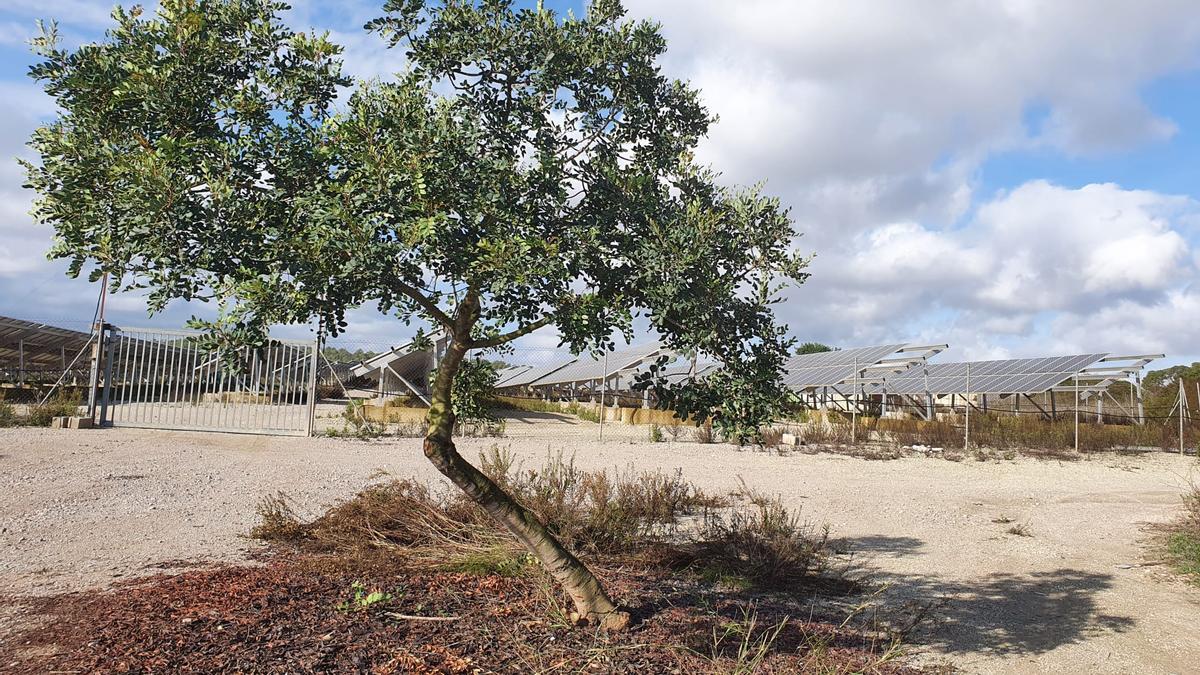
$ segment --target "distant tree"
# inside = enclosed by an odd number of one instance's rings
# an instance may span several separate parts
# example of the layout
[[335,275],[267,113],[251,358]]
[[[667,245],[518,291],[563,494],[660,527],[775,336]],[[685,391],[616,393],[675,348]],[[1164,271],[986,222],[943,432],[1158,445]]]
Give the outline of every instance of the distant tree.
[[322,354],[325,359],[332,363],[353,363],[360,362],[374,356],[377,352],[360,349],[354,350],[350,350],[343,348],[326,346],[322,350]]
[[1190,365],[1178,365],[1163,369],[1148,372],[1143,380],[1143,384],[1147,389],[1158,390],[1176,386],[1177,381],[1182,378],[1186,381],[1200,380],[1200,362],[1195,362]]
[[799,345],[793,352],[797,355],[802,355],[834,351],[834,348],[821,343],[813,342],[806,342]]
[[803,281],[807,261],[790,251],[795,229],[778,201],[751,190],[721,188],[714,173],[694,163],[693,152],[711,122],[694,89],[662,76],[657,62],[667,46],[654,23],[627,21],[617,0],[592,0],[581,19],[542,9],[516,9],[510,0],[389,0],[367,28],[402,50],[406,69],[392,82],[360,82],[335,106],[350,82],[342,73],[338,47],[325,36],[292,32],[277,17],[286,5],[266,0],[163,0],[154,19],[118,8],[106,39],[71,52],[59,48],[52,25],[34,44],[43,59],[30,70],[58,105],[59,117],[35,132],[31,143],[41,163],[25,163],[38,219],[56,228],[51,257],[67,259],[71,275],[109,273],[114,289],[146,288],[152,312],[176,298],[221,301],[219,319],[193,322],[207,330],[214,345],[262,345],[272,324],[320,321],[333,336],[346,326],[344,313],[369,301],[403,321],[419,320],[444,330],[449,339],[432,388],[424,453],[435,467],[514,534],[568,591],[580,619],[616,629],[628,623],[593,575],[537,518],[459,454],[452,439],[454,386],[468,353],[494,350],[547,325],[574,351],[613,349],[613,332],[629,335],[634,316],[642,316],[670,350],[709,354],[725,368],[696,384],[652,382],[682,415],[723,425],[734,437],[755,432],[784,399],[778,373],[792,346],[770,311],[783,283]]

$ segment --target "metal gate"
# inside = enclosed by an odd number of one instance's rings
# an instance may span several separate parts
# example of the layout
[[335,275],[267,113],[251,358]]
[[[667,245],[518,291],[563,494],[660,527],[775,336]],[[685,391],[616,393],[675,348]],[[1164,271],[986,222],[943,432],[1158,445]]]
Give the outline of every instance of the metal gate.
[[155,329],[106,327],[102,345],[103,375],[100,383],[99,420],[103,426],[215,431],[289,435],[310,435],[312,431],[317,351],[315,342],[271,339],[265,346],[224,352],[203,347],[198,332]]

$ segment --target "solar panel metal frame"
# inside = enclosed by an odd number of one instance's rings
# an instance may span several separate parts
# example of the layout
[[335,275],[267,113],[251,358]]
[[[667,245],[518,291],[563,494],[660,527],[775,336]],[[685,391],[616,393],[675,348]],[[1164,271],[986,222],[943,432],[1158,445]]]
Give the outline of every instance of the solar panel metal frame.
[[[1106,353],[1061,356],[946,363],[929,363],[922,367],[915,367],[892,377],[883,385],[873,388],[875,393],[913,395],[929,393],[936,395],[963,394],[1035,394],[1047,391],[1080,373],[1089,366],[1102,360]],[[970,368],[970,380],[968,388],[967,375],[968,364]]]

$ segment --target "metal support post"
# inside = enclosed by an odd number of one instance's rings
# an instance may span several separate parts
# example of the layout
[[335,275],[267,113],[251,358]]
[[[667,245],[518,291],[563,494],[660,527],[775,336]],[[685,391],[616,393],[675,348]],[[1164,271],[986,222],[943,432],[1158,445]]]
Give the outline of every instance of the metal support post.
[[599,441],[603,440],[604,423],[606,414],[605,403],[605,398],[607,386],[608,372],[608,355],[606,350],[604,357],[603,364],[603,375],[601,379],[601,385],[599,411]]
[[970,361],[966,366],[966,391],[964,400],[966,405],[964,432],[964,450],[969,449],[970,441],[970,417],[971,407],[970,390],[971,380]]
[[854,369],[852,385],[852,394],[854,398],[853,405],[851,409],[852,413],[852,444],[857,444],[857,412],[858,378],[857,357],[855,356],[853,360],[853,367]]
[[1079,451],[1079,395],[1078,374],[1073,375],[1075,399],[1074,408],[1074,449],[1077,454]]

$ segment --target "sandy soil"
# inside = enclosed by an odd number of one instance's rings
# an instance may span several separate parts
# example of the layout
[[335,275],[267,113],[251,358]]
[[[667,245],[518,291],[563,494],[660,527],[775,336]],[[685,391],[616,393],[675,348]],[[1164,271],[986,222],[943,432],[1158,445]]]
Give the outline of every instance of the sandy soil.
[[[889,587],[894,599],[946,599],[938,625],[922,634],[914,648],[928,658],[946,657],[969,672],[1185,673],[1200,665],[1200,590],[1181,582],[1155,561],[1146,526],[1173,518],[1185,485],[1200,478],[1194,459],[1162,454],[1132,458],[1106,456],[1072,463],[1032,460],[985,462],[918,458],[872,462],[829,454],[776,456],[713,445],[643,442],[644,431],[609,425],[604,442],[596,441],[597,427],[547,415],[509,422],[509,439],[468,439],[460,445],[469,457],[498,441],[532,464],[551,451],[575,452],[578,464],[591,467],[681,468],[687,478],[712,491],[736,488],[740,480],[781,497],[815,523],[826,523]],[[161,562],[193,559],[240,560],[251,544],[242,536],[252,524],[255,503],[262,495],[282,489],[313,512],[369,483],[379,470],[437,481],[414,438],[377,442],[131,430],[75,431],[12,429],[0,434],[0,594],[55,593],[155,571]],[[1025,526],[1032,537],[1006,533],[1014,523]]]

